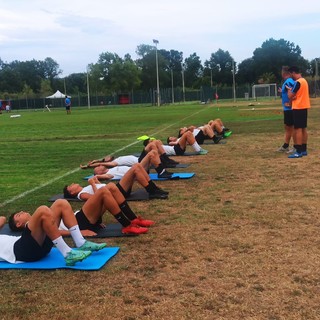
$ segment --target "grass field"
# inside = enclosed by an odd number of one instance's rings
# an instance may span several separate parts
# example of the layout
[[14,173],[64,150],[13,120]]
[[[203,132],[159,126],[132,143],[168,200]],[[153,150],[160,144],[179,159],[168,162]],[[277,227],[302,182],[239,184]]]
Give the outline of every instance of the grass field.
[[[120,246],[120,253],[99,272],[86,272],[58,270],[53,272],[31,271],[1,271],[1,283],[0,319],[212,319],[320,319],[319,295],[320,279],[317,271],[320,263],[319,204],[318,195],[320,154],[317,147],[320,142],[318,125],[320,118],[319,100],[313,100],[309,118],[309,155],[301,159],[290,160],[274,151],[283,143],[283,128],[280,101],[263,101],[252,106],[245,102],[208,105],[192,104],[158,107],[137,106],[98,108],[74,110],[70,117],[62,109],[51,112],[20,111],[20,118],[10,118],[10,114],[0,114],[0,151],[1,157],[0,214],[6,215],[21,209],[32,211],[41,204],[46,204],[51,195],[61,192],[64,185],[73,182],[85,183],[82,179],[88,172],[79,169],[79,164],[107,154],[123,155],[141,151],[142,145],[135,139],[141,134],[151,134],[163,140],[169,135],[175,134],[180,126],[203,123],[218,116],[234,132],[225,145],[204,146],[210,151],[206,156],[180,157],[178,161],[192,163],[186,171],[195,171],[196,177],[186,181],[166,181],[158,183],[171,193],[169,199],[129,203],[138,214],[156,220],[156,225],[145,235],[133,238],[107,239],[109,246]],[[105,223],[112,222],[110,215],[105,216]],[[73,204],[75,210],[80,204]]]

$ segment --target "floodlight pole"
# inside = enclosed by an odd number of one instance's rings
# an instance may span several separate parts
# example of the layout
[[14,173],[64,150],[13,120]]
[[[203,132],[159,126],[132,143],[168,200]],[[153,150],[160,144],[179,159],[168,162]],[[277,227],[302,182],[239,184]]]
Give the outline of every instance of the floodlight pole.
[[88,103],[88,108],[89,110],[91,106],[90,105],[90,93],[89,78],[89,68],[87,65],[87,87]]
[[233,81],[233,94],[234,102],[236,102],[236,95],[235,80],[235,69],[234,60],[232,61],[232,65]]
[[156,52],[156,69],[157,85],[157,105],[159,108],[160,104],[160,96],[159,79],[158,62],[157,43],[158,45],[159,41],[155,39],[153,39],[153,43],[155,44]]
[[183,89],[182,87],[183,91],[183,102],[185,102],[185,88],[184,75],[184,71],[185,65],[186,64],[182,63],[182,85]]
[[171,67],[171,82],[172,96],[172,103],[174,103],[174,93],[173,78],[173,71]]
[[66,86],[66,82],[64,77],[64,91],[65,95],[67,95]]

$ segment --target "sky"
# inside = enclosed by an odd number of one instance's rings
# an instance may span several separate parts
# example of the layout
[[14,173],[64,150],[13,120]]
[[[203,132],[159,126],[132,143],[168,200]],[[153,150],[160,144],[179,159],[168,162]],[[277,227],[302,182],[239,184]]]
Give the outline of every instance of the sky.
[[97,62],[101,53],[106,52],[116,53],[121,57],[129,53],[133,59],[137,59],[136,50],[138,45],[145,44],[153,45],[153,39],[159,40],[158,49],[182,51],[185,59],[195,52],[203,63],[210,58],[211,54],[220,49],[228,51],[237,63],[253,56],[253,52],[269,39],[284,39],[300,47],[304,58],[310,60],[320,57],[320,0],[292,0],[285,2],[274,0],[263,1],[251,0],[195,0],[123,0],[119,1],[101,0],[57,0],[53,1],[37,0],[0,0],[0,60],[9,63],[13,61],[41,60],[50,57],[56,61],[63,72],[61,76],[67,76],[72,73],[85,72],[88,64]]

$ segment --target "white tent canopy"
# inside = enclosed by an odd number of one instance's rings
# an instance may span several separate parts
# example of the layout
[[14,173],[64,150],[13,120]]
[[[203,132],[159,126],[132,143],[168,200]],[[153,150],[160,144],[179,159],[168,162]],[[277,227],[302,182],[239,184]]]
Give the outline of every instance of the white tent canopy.
[[71,96],[68,96],[62,93],[58,90],[52,95],[50,96],[45,97],[48,99],[64,98],[68,97],[71,98]]

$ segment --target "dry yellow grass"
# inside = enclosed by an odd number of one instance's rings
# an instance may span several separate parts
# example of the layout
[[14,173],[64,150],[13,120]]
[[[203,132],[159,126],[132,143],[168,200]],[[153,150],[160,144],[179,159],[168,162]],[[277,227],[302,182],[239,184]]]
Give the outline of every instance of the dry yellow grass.
[[149,233],[138,237],[107,240],[108,244],[122,247],[119,254],[99,272],[60,271],[49,272],[37,271],[1,271],[1,319],[121,319],[125,320],[144,319],[191,319],[195,320],[214,319],[320,319],[319,293],[320,289],[319,268],[320,264],[319,201],[320,154],[317,148],[320,141],[317,123],[319,110],[314,110],[310,117],[310,133],[309,156],[292,160],[274,151],[282,142],[282,134],[271,132],[267,134],[234,133],[227,141],[227,145],[210,145],[208,156],[182,157],[180,161],[193,163],[188,169],[196,172],[196,176],[189,180],[160,182],[161,186],[170,191],[170,199],[130,203],[136,212],[156,221],[156,226],[150,229]]

